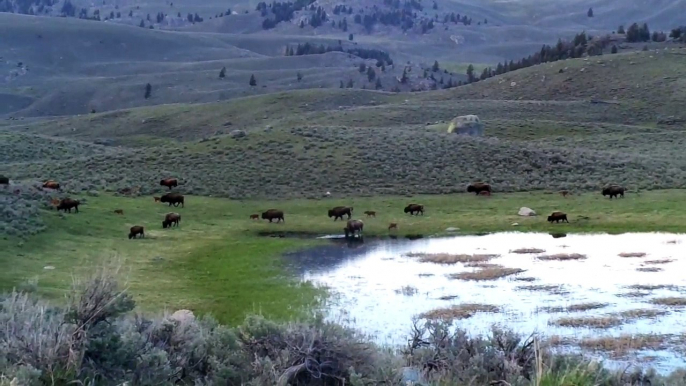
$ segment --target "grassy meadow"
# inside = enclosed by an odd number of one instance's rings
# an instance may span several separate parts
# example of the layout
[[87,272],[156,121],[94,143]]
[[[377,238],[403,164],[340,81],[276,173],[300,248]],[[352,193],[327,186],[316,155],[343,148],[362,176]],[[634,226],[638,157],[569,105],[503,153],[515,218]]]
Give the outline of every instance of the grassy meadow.
[[[46,210],[41,213],[48,230],[22,240],[10,236],[0,240],[0,263],[4,268],[0,274],[0,281],[6,291],[12,287],[26,288],[28,283],[37,280],[42,295],[57,297],[69,288],[73,275],[79,276],[113,261],[125,267],[123,278],[144,310],[189,308],[197,312],[210,312],[223,322],[238,323],[249,313],[258,312],[268,317],[281,320],[304,317],[325,298],[325,291],[308,284],[299,284],[280,260],[282,253],[324,243],[313,236],[341,233],[344,223],[327,218],[326,211],[335,205],[354,206],[354,218],[364,219],[367,241],[376,237],[419,235],[427,237],[447,234],[446,229],[452,227],[460,229],[449,234],[468,234],[503,231],[580,232],[683,232],[686,228],[686,207],[680,204],[686,199],[686,190],[663,190],[634,194],[629,192],[624,199],[609,200],[598,193],[587,193],[564,198],[556,193],[514,193],[480,197],[470,194],[340,199],[264,201],[238,200],[192,196],[187,197],[185,208],[171,208],[148,197],[129,198],[107,195],[88,197],[80,212],[62,215]],[[280,224],[249,220],[249,215],[269,208],[278,208],[285,211],[286,222]],[[171,211],[179,212],[182,218],[179,228],[162,229],[161,222],[165,214]],[[570,224],[549,224],[545,218],[555,209],[569,213]],[[412,216],[403,213],[404,206],[411,202],[425,204],[425,216]],[[127,240],[128,229],[134,225],[143,225],[146,229],[146,239]],[[516,214],[523,205],[538,211],[538,217],[523,218]],[[377,218],[366,218],[362,213],[367,210],[377,211]],[[398,223],[398,230],[388,232],[389,222]],[[115,214],[114,209],[123,209],[124,216]]]

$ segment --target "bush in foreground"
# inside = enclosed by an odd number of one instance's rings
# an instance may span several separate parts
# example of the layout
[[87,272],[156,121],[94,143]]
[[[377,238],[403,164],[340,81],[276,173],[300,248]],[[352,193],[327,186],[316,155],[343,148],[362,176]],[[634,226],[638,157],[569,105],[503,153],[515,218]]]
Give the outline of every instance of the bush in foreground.
[[489,337],[471,338],[463,331],[453,332],[449,325],[442,323],[415,324],[407,348],[397,351],[378,347],[367,337],[352,329],[318,319],[310,323],[280,324],[255,316],[248,317],[242,326],[234,328],[220,325],[210,317],[196,318],[189,313],[177,313],[156,318],[150,318],[134,313],[135,303],[127,293],[119,288],[112,270],[103,269],[86,283],[77,284],[64,306],[54,306],[34,298],[26,293],[14,292],[0,299],[0,385],[60,385],[73,384],[96,385],[161,385],[182,384],[207,385],[402,385],[408,379],[421,379],[425,385],[628,385],[685,384],[685,373],[677,371],[667,379],[650,372],[614,373],[579,357],[552,355],[533,337],[525,338],[495,327]]

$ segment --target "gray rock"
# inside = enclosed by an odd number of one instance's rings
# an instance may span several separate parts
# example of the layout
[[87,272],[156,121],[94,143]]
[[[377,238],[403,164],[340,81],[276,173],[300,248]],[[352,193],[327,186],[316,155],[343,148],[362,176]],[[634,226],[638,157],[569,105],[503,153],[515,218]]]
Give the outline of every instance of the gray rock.
[[459,116],[453,119],[450,123],[447,132],[450,133],[455,133],[464,135],[479,136],[484,136],[484,125],[478,116],[474,115],[465,115],[463,116]]
[[450,227],[445,229],[446,232],[455,232],[461,230],[458,228],[454,227]]
[[241,130],[233,130],[232,132],[231,130],[230,136],[233,138],[242,138],[246,136],[247,135],[245,131]]
[[537,215],[535,211],[533,209],[526,207],[521,207],[519,210],[518,215],[521,216],[527,217],[531,216],[535,216]]

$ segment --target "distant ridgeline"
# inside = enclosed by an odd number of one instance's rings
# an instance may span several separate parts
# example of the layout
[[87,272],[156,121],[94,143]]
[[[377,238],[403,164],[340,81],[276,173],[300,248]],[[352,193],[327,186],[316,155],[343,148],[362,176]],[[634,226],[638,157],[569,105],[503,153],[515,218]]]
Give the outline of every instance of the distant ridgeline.
[[375,49],[353,48],[344,49],[341,45],[337,46],[328,46],[330,45],[303,43],[305,44],[299,44],[294,48],[290,45],[286,47],[285,56],[297,56],[323,54],[329,52],[341,52],[356,56],[365,59],[374,59],[386,65],[392,65],[393,61],[388,53],[384,51]]

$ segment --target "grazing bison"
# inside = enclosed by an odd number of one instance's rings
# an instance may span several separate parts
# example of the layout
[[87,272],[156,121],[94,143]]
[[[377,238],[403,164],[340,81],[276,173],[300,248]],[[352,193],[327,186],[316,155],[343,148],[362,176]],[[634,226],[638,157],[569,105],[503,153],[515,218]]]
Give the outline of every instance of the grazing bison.
[[259,215],[257,214],[251,214],[250,217],[251,220],[259,220]]
[[417,213],[417,216],[420,212],[423,216],[424,212],[424,206],[419,204],[408,204],[404,209],[404,213],[409,213],[414,216],[415,212]]
[[178,180],[175,178],[166,178],[168,179],[163,179],[160,181],[160,185],[168,187],[171,191],[172,187],[177,187],[178,185]]
[[365,211],[364,214],[368,217],[376,217],[376,212],[374,211]]
[[270,224],[275,218],[277,221],[277,223],[281,221],[285,222],[284,212],[281,210],[273,209],[269,209],[261,214],[261,218],[269,220]]
[[181,217],[178,213],[168,213],[162,223],[164,229],[171,227],[175,225],[178,226],[180,221]]
[[342,221],[345,214],[349,217],[347,218],[350,219],[354,208],[350,207],[338,206],[328,210],[328,216],[329,218],[334,217],[334,221],[336,221],[339,217]]
[[130,228],[130,232],[128,236],[129,239],[134,239],[139,235],[140,235],[142,239],[144,236],[144,227],[142,226],[134,226]]
[[3,175],[0,175],[0,185],[8,185],[9,183],[9,178]]
[[477,195],[478,195],[483,191],[492,192],[491,187],[489,184],[481,182],[478,182],[468,185],[467,190],[469,193],[473,192]]
[[571,192],[567,190],[562,190],[560,191],[559,192],[559,193],[561,196],[566,198],[567,196],[571,195]]
[[60,184],[57,182],[52,180],[48,180],[43,183],[43,188],[46,188],[55,190],[59,190],[60,188]]
[[70,198],[63,198],[57,206],[57,211],[63,210],[67,212],[71,213],[71,209],[74,208],[77,214],[79,212],[78,207],[81,203],[77,200],[75,200]]
[[392,229],[396,229],[397,231],[398,227],[397,223],[390,223],[388,227],[389,232]]
[[549,216],[548,217],[547,222],[548,220],[551,224],[554,220],[554,222],[559,223],[559,221],[561,221],[569,223],[568,219],[566,214],[558,211],[559,212],[554,212]]
[[360,220],[348,220],[345,228],[343,228],[345,233],[345,238],[352,237],[354,238],[356,232],[358,235],[358,237],[362,238],[362,234],[364,225],[362,221]]
[[480,196],[491,196],[491,192],[487,190],[483,190],[477,194]]
[[161,198],[162,197],[152,197],[154,198],[154,202],[160,202]]
[[124,213],[122,209],[115,209],[114,212],[116,214],[123,215]]
[[184,206],[184,196],[178,193],[167,193],[160,198],[160,202],[164,203],[168,203],[169,206],[173,205],[177,208],[180,203],[183,208]]
[[605,187],[602,191],[602,195],[605,196],[609,196],[611,200],[613,197],[618,198],[618,196],[624,197],[625,190],[626,189],[622,187],[617,185],[610,185],[612,186]]

